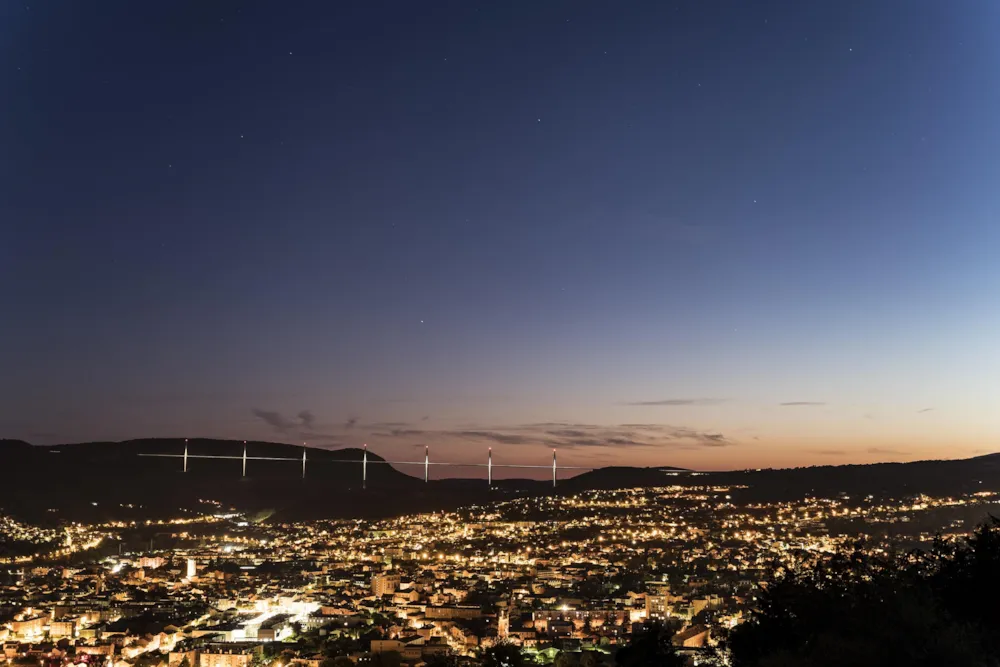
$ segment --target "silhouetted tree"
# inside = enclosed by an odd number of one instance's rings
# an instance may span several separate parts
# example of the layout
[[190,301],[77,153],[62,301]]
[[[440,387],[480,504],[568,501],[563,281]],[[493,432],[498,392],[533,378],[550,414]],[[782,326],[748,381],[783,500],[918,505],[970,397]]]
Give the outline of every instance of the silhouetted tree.
[[134,667],[156,667],[161,664],[166,662],[166,657],[160,651],[152,651],[143,653],[137,656],[133,664]]
[[427,667],[456,667],[459,663],[457,656],[451,653],[437,653],[428,657],[426,661]]
[[938,667],[946,665],[973,667],[1000,665],[1000,641],[995,634],[1000,612],[988,601],[1000,591],[1000,528],[995,520],[979,528],[969,540],[949,544],[939,540],[930,552],[896,557],[874,557],[860,553],[836,557],[807,570],[782,573],[770,581],[759,597],[757,609],[747,622],[733,629],[728,641],[733,667],[882,667],[886,665],[905,665],[909,667]]
[[981,637],[985,648],[993,659],[1000,660],[1000,634],[996,630],[1000,625],[1000,609],[996,602],[1000,593],[1000,521],[992,515],[987,522],[979,526],[967,540],[948,543],[938,539],[930,556],[930,582],[933,590],[943,606],[951,612],[955,618],[970,624]]
[[641,630],[633,634],[631,641],[628,645],[620,649],[615,656],[616,665],[620,667],[683,667],[687,664],[685,658],[679,655],[671,640],[675,632],[675,628],[662,623],[652,621],[646,623]]
[[483,659],[483,667],[524,667],[526,662],[520,648],[514,644],[506,641],[502,641],[495,644],[484,652]]
[[400,667],[402,661],[402,657],[400,653],[395,651],[386,651],[371,654],[360,663],[367,667]]
[[556,656],[553,663],[554,667],[579,667],[579,656],[577,653],[569,651],[560,651]]
[[320,667],[354,667],[355,664],[353,660],[346,656],[340,656],[333,658],[324,658],[320,663]]

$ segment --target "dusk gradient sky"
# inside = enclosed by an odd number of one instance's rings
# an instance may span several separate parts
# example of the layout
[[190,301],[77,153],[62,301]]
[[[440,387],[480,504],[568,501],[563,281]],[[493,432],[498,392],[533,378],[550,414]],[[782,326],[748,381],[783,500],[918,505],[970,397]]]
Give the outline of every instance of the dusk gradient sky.
[[545,1],[45,2],[0,4],[0,435],[41,444],[154,436],[254,438],[337,447],[366,443],[379,454],[402,457],[427,443],[438,459],[481,460],[491,444],[497,460],[546,463],[555,445],[564,464],[664,464],[713,469],[964,457],[1000,449],[1000,8],[996,0],[679,1]]

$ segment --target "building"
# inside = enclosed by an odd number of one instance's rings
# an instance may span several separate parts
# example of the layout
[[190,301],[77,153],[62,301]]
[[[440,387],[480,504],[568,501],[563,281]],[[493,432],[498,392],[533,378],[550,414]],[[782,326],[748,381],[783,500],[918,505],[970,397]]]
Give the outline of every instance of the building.
[[166,559],[158,556],[154,557],[146,556],[139,559],[139,567],[146,569],[158,569],[167,563]]
[[706,646],[710,637],[710,629],[704,625],[694,625],[680,632],[673,637],[672,643],[676,646],[688,648],[700,648]]
[[671,600],[669,583],[664,582],[647,582],[646,607],[646,617],[649,619],[663,619],[670,617],[670,600]]
[[402,654],[402,653],[407,643],[399,640],[387,639],[382,640],[371,640],[370,645],[370,652],[375,653],[396,652]]
[[480,607],[476,606],[437,606],[427,605],[425,613],[425,618],[438,620],[443,619],[449,620],[458,619],[470,619],[482,617],[482,611]]
[[65,637],[70,638],[75,637],[79,618],[67,618],[57,621],[50,622],[50,636],[52,639]]
[[287,614],[280,614],[269,619],[260,625],[256,633],[256,637],[258,641],[279,641],[290,635],[292,631],[290,623],[291,616]]
[[444,655],[448,653],[449,649],[447,642],[442,637],[434,637],[429,639],[419,636],[411,636],[396,640],[372,640],[370,646],[371,653],[378,654],[378,653],[395,652],[399,653],[406,662],[419,662],[435,655]]
[[11,628],[13,633],[19,637],[29,637],[41,635],[48,619],[43,615],[38,615],[27,619],[11,622]]
[[197,567],[196,562],[194,558],[188,558],[186,566],[186,579],[194,579],[197,575]]
[[200,653],[197,667],[249,667],[252,657],[249,652],[228,652],[218,653],[215,652],[211,653]]
[[582,610],[568,609],[557,609],[553,610],[536,610],[532,614],[534,628],[544,631],[548,628],[550,623],[558,621],[564,621],[572,623],[578,629],[582,629],[588,625],[593,628],[608,625],[622,625],[630,621],[630,612],[626,609],[586,609]]
[[198,652],[194,650],[189,650],[187,651],[171,651],[168,655],[168,667],[180,667],[186,659],[187,663],[190,667],[196,667],[198,660]]
[[508,638],[510,629],[509,609],[501,609],[498,616],[497,633],[499,639],[503,640]]
[[229,647],[225,646],[212,645],[203,650],[197,652],[198,659],[195,667],[249,667],[255,653],[260,652],[260,644]]
[[399,588],[401,581],[400,575],[396,574],[389,574],[383,573],[372,577],[371,583],[372,593],[377,597],[394,594]]

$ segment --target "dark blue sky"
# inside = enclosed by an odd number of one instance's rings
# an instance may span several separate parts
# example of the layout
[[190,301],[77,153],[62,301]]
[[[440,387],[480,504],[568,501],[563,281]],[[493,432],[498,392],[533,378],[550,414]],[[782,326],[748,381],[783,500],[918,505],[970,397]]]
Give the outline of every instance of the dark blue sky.
[[492,442],[513,459],[543,458],[552,444],[570,461],[667,463],[712,468],[963,455],[990,448],[1000,433],[1000,344],[1000,49],[995,38],[1000,6],[991,0],[852,0],[833,2],[173,2],[31,3],[0,6],[0,300],[0,430],[38,443],[172,434],[267,438],[337,446],[367,441],[387,454],[425,443],[455,458],[476,457]]

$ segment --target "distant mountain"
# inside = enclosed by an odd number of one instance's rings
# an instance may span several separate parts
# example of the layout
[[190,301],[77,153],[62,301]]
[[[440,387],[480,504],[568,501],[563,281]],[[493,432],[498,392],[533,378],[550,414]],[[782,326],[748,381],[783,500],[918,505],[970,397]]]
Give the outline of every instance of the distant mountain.
[[31,444],[22,440],[12,439],[0,439],[0,451],[9,448],[11,449],[20,447],[29,448],[33,446]]
[[693,471],[677,468],[646,468],[611,466],[589,471],[568,479],[563,482],[561,487],[563,491],[575,491],[591,489],[605,489],[665,486],[677,483],[677,478],[683,473],[689,474]]
[[[183,472],[184,439],[146,439],[120,442],[99,442],[52,446],[31,446],[19,441],[0,441],[0,461],[9,475],[0,489],[0,507],[23,514],[39,514],[55,508],[60,516],[68,512],[89,520],[116,518],[129,514],[127,505],[133,505],[137,516],[152,514],[178,516],[178,509],[204,506],[207,499],[252,511],[272,510],[292,516],[375,516],[394,512],[401,494],[413,496],[419,508],[423,482],[394,469],[375,453],[368,452],[366,492],[362,497],[362,449],[328,450],[257,441],[247,442],[247,456],[291,460],[247,461],[247,476],[242,475],[243,442],[191,438],[188,442],[189,454],[229,457],[212,459],[188,458],[188,472]],[[302,452],[307,454],[305,480],[302,476]],[[177,458],[154,457],[149,454],[169,454]]]
[[[209,507],[208,500],[251,513],[289,520],[315,518],[371,518],[452,508],[527,495],[576,493],[583,490],[683,485],[724,485],[747,487],[733,492],[734,500],[752,502],[794,499],[809,495],[825,497],[874,495],[889,499],[922,493],[945,495],[979,491],[1000,491],[1000,453],[963,460],[701,473],[673,468],[607,467],[560,479],[554,489],[550,480],[498,480],[491,491],[483,479],[446,479],[424,483],[422,477],[408,475],[385,463],[385,459],[369,450],[366,485],[362,490],[362,449],[329,450],[258,441],[247,442],[247,456],[288,460],[249,461],[243,477],[243,441],[189,439],[189,453],[221,457],[212,459],[188,458],[188,472],[183,472],[184,439],[144,439],[119,442],[100,442],[38,447],[19,440],[0,440],[0,464],[7,475],[0,487],[0,509],[28,519],[96,521],[182,515],[182,510]],[[306,452],[306,477],[302,477],[302,452]],[[151,454],[170,454],[172,458],[145,456]]]
[[981,491],[1000,491],[1000,453],[967,459],[949,460],[932,460],[902,463],[882,463],[862,465],[825,466],[786,469],[769,469],[715,473],[701,479],[710,479],[712,483],[749,485],[748,489],[740,492],[735,496],[739,499],[768,501],[801,498],[807,495],[819,497],[856,496],[872,495],[881,498],[899,498],[922,494],[941,496],[965,494]]

